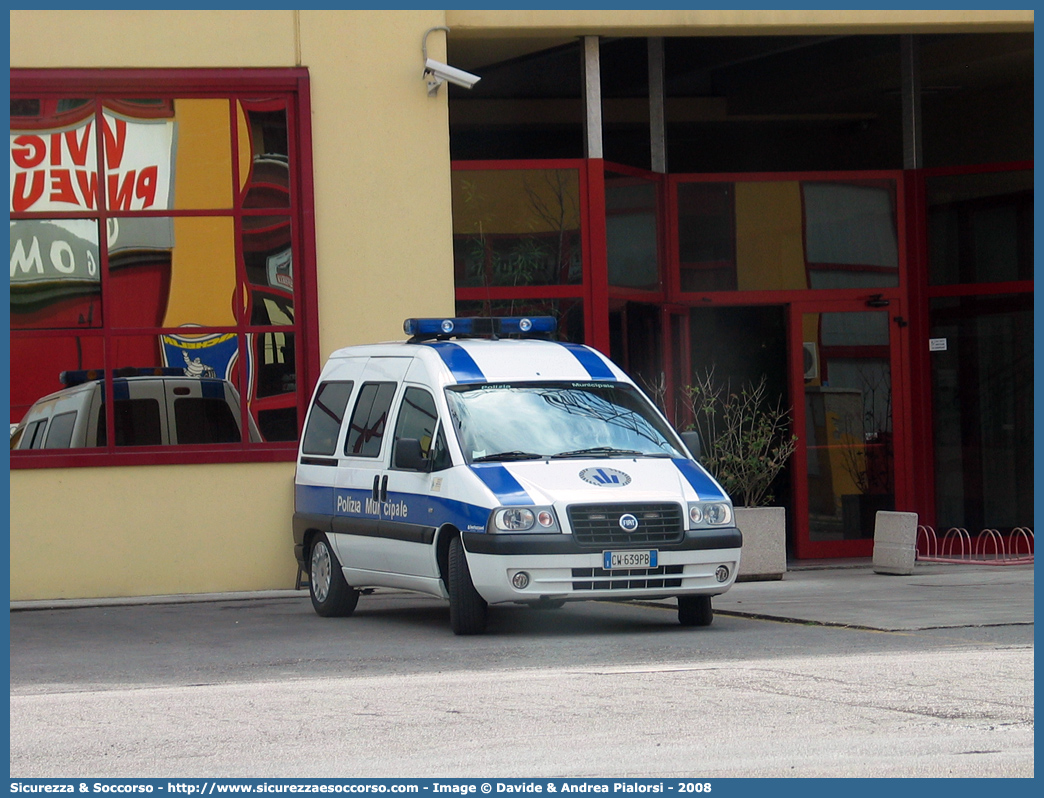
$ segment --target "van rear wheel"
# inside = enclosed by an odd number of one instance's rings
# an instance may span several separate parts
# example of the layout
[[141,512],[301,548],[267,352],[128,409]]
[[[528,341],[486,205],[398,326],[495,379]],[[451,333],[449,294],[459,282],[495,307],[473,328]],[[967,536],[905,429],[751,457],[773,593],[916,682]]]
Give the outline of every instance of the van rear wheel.
[[320,534],[313,544],[309,560],[309,590],[312,604],[316,613],[323,617],[341,617],[350,616],[355,610],[360,593],[346,582],[339,563],[325,534]]
[[463,545],[459,537],[455,537],[449,544],[448,557],[448,587],[450,606],[450,616],[452,631],[457,635],[481,634],[485,631],[487,623],[488,605],[474,587],[468,566]]
[[678,596],[678,613],[679,623],[684,626],[710,626],[713,620],[713,610],[710,596],[692,595]]

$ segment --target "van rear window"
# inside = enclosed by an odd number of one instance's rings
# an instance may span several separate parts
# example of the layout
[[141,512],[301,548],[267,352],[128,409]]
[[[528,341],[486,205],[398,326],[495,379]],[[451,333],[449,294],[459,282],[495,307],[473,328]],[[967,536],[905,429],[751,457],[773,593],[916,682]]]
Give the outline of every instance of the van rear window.
[[[153,399],[118,399],[114,404],[115,444],[119,446],[142,446],[162,444],[160,412],[159,403]],[[105,437],[105,420],[104,407],[99,415],[98,435],[99,445],[104,445]]]
[[319,386],[306,427],[301,451],[306,454],[323,455],[334,455],[337,438],[341,427],[346,408],[354,386],[354,381],[324,382]]
[[174,410],[178,444],[232,443],[240,441],[239,426],[225,398],[188,397],[175,399]]

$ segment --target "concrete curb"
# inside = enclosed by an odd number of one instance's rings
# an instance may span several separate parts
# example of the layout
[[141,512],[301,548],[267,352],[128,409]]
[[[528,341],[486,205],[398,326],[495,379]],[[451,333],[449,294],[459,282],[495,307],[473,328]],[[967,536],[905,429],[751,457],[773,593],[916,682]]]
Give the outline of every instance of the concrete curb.
[[307,589],[297,590],[276,590],[190,594],[102,598],[30,600],[10,602],[10,611],[77,609],[96,607],[149,605],[201,603],[211,602],[293,598],[308,598],[309,594]]

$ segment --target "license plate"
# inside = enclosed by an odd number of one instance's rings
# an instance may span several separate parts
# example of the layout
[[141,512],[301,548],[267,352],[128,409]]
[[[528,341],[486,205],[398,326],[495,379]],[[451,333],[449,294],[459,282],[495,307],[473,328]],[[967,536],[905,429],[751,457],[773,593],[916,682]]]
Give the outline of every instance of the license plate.
[[643,550],[639,551],[603,551],[603,566],[604,570],[639,568],[657,568],[658,551],[654,550]]

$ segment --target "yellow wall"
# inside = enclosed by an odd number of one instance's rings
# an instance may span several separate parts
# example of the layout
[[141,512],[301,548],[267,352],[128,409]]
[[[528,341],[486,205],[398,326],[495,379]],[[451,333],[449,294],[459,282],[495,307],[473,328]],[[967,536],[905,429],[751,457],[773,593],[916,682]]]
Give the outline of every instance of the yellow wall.
[[178,594],[292,588],[296,573],[289,522],[293,509],[292,464],[150,466],[139,468],[100,468],[20,470],[11,472],[11,600]]

